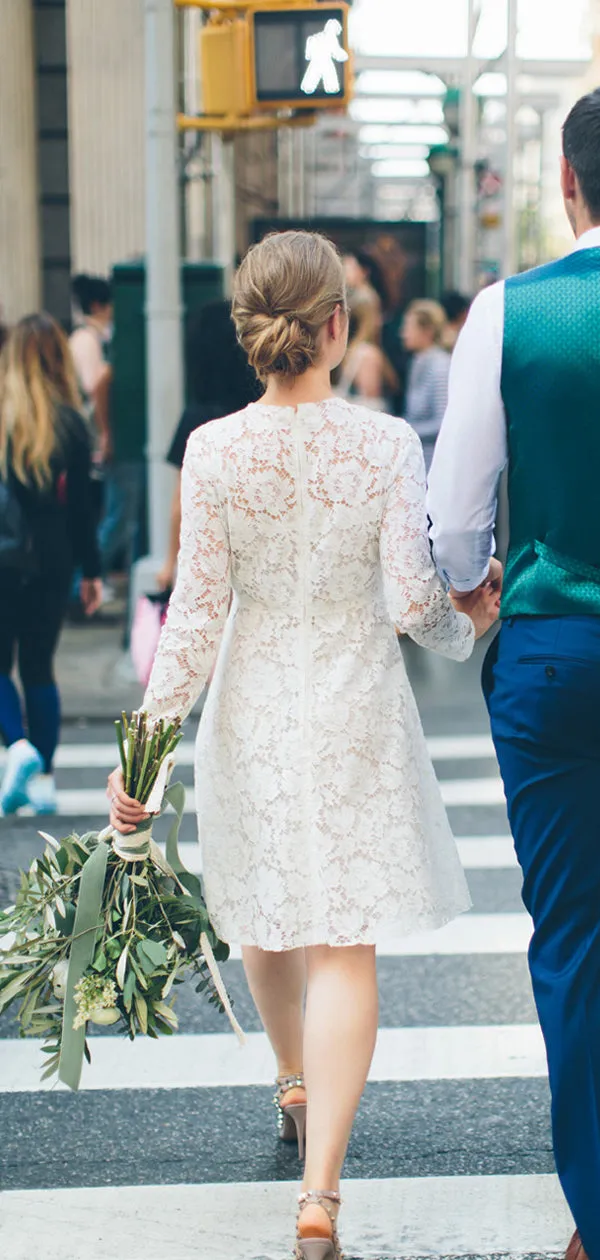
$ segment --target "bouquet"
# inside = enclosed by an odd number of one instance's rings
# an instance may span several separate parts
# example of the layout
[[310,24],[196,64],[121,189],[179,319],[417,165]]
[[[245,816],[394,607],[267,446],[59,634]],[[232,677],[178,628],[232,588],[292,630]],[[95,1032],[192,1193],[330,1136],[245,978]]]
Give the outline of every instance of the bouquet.
[[[15,904],[0,914],[0,1013],[17,1002],[20,1035],[42,1037],[47,1061],[41,1079],[55,1075],[74,1090],[79,1087],[83,1058],[92,1061],[86,1034],[89,1024],[119,1025],[132,1041],[139,1032],[154,1037],[171,1034],[179,1027],[173,1004],[176,988],[190,973],[196,982],[196,990],[227,1015],[236,1033],[243,1040],[217,965],[229,957],[229,947],[220,941],[210,922],[199,878],[183,868],[178,851],[178,836],[186,797],[182,784],[168,786],[181,733],[179,722],[150,724],[143,712],[115,723],[126,792],[144,805],[150,817],[136,832],[125,837],[110,827],[80,836],[74,833],[59,841],[41,832],[47,847],[22,876]],[[152,822],[170,804],[177,814],[167,838],[165,856],[152,837]]]

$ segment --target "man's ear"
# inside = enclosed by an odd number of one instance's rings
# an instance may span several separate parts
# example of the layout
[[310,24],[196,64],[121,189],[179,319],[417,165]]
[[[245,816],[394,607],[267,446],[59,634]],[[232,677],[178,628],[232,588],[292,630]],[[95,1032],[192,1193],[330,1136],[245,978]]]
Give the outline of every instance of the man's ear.
[[561,187],[564,199],[571,202],[576,200],[578,189],[578,184],[575,172],[564,154],[561,158]]

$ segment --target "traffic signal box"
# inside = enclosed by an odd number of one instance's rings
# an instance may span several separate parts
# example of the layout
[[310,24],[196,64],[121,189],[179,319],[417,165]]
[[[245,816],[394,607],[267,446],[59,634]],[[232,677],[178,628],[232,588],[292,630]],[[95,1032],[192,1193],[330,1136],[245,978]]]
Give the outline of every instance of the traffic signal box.
[[203,116],[249,117],[285,109],[295,111],[346,108],[351,98],[353,77],[348,37],[348,4],[308,3],[301,5],[295,0],[259,4],[251,1],[243,12],[224,9],[210,15],[200,34],[200,46]]

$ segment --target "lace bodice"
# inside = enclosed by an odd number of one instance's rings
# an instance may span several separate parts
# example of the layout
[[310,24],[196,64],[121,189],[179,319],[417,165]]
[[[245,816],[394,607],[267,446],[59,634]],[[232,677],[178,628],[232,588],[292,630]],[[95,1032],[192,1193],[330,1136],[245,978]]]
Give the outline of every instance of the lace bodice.
[[461,661],[471,653],[474,635],[471,620],[454,609],[438,577],[431,558],[427,530],[424,463],[419,440],[405,423],[338,399],[292,409],[267,407],[259,402],[234,415],[201,427],[189,440],[182,476],[182,533],[177,580],[145,702],[151,715],[185,716],[201,692],[213,666],[227,616],[232,589],[239,605],[295,614],[302,621],[330,613],[369,607],[382,611],[384,605],[396,627],[422,645]]

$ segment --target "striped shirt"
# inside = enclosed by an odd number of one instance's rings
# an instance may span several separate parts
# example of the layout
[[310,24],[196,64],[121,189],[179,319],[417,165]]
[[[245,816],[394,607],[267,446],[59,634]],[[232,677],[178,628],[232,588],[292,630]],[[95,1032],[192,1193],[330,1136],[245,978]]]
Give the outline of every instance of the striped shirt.
[[448,383],[451,359],[449,354],[439,346],[435,345],[424,351],[415,354],[410,364],[408,376],[405,409],[405,418],[415,430],[421,439],[432,441],[436,439],[446,410],[448,399]]

